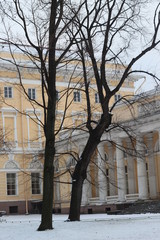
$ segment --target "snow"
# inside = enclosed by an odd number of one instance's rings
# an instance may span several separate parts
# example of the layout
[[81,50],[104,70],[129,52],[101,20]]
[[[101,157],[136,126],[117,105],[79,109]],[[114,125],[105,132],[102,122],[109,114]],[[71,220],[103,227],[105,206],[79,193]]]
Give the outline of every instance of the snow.
[[151,214],[129,215],[118,215],[96,214],[91,215],[81,215],[81,222],[65,222],[67,215],[53,215],[53,225],[54,229],[42,232],[36,231],[40,223],[41,216],[39,215],[10,216],[4,216],[0,218],[0,240],[65,240],[128,240],[159,240],[160,238],[159,227],[160,229],[160,214]]

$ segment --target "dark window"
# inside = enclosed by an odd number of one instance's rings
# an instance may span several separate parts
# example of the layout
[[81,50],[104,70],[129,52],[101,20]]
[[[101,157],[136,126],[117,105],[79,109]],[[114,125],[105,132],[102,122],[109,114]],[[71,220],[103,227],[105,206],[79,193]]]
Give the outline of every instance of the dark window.
[[92,214],[93,212],[91,208],[88,209],[88,214]]
[[41,194],[41,184],[40,177],[40,173],[31,173],[31,178],[32,190],[32,194]]
[[16,195],[17,193],[16,178],[16,173],[7,173],[7,195]]
[[115,102],[119,101],[121,97],[121,95],[120,94],[116,94],[114,95],[115,101]]
[[7,98],[12,98],[12,87],[4,87],[4,97]]
[[74,95],[74,102],[80,102],[81,98],[80,93],[80,91],[77,91],[73,93]]
[[18,206],[10,206],[9,208],[9,212],[10,214],[14,214],[18,213]]
[[35,100],[36,98],[36,92],[35,88],[29,88],[28,90],[28,94],[29,98]]

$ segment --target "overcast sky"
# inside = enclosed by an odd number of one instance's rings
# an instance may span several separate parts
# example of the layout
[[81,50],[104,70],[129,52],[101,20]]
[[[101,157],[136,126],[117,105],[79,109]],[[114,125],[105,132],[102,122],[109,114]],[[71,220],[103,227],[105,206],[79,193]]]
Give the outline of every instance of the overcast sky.
[[[159,52],[158,50],[154,50],[145,55],[141,60],[137,62],[133,68],[133,69],[140,70],[142,69],[153,73],[159,76],[160,79],[160,45],[159,47]],[[153,18],[155,9],[160,0],[152,0],[148,8],[149,9],[143,9],[144,12],[150,22],[149,27],[150,25],[150,29],[147,30],[152,31],[153,27]],[[150,76],[149,78],[146,74],[146,79],[144,83],[140,89],[139,88],[139,93],[143,91],[149,90],[154,88],[157,84]],[[134,49],[131,49],[130,53],[132,57],[133,57],[141,51],[141,46],[142,44],[140,39],[138,42],[138,44],[134,45]],[[142,83],[143,83],[144,79],[142,79],[136,83],[135,82],[135,87],[137,90]],[[13,23],[12,25],[12,31],[13,29]],[[160,32],[159,34],[159,39],[160,37]],[[20,34],[18,31],[18,35]]]
[[[134,68],[137,69],[143,69],[147,71],[149,71],[155,74],[160,78],[160,46],[156,49],[158,50],[154,50],[145,55],[142,59],[135,64]],[[141,80],[136,83],[135,84],[136,89],[143,83],[142,87],[139,90],[139,92],[150,90],[154,88],[158,83],[158,82],[156,83],[154,79],[146,75],[146,79],[144,83],[144,79]],[[146,9],[146,13],[150,20],[151,26],[151,31],[153,27],[153,22],[154,11],[156,7],[159,2],[159,0],[152,0],[150,4],[149,9]],[[159,33],[159,39],[160,37],[160,31]],[[159,83],[160,85],[160,82]]]

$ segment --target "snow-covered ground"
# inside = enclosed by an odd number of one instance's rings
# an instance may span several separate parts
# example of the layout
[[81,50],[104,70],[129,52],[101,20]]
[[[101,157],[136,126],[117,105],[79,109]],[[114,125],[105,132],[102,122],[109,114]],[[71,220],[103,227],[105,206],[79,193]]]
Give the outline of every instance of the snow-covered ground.
[[53,218],[54,220],[53,225],[54,229],[49,231],[41,232],[36,231],[40,223],[40,215],[13,216],[4,216],[0,218],[0,240],[160,240],[160,214],[151,214],[129,215],[118,215],[96,214],[91,215],[81,215],[81,222],[65,222],[67,215],[54,215]]

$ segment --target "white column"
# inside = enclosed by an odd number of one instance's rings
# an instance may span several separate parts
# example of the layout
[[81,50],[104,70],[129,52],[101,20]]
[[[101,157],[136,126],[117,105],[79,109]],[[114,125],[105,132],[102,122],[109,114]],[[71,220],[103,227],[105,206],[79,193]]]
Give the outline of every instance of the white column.
[[149,193],[151,198],[155,198],[157,195],[157,188],[155,167],[155,163],[153,147],[153,136],[151,133],[148,137],[148,165],[149,181]]
[[116,189],[115,185],[116,187],[115,174],[115,165],[113,153],[113,149],[112,145],[110,146],[108,146],[108,157],[109,173],[109,182],[110,196],[112,196],[116,195]]
[[139,198],[142,199],[147,199],[148,197],[147,179],[146,166],[145,156],[143,144],[143,138],[139,136],[137,136],[136,141],[137,160],[137,168],[138,180],[138,184]]
[[103,202],[107,201],[106,200],[107,192],[107,185],[106,172],[106,168],[105,155],[104,144],[100,143],[98,147],[98,176],[99,192],[99,200]]
[[128,143],[127,146],[128,149],[127,154],[127,158],[128,174],[128,182],[129,194],[134,194],[136,192],[135,179],[135,168],[134,163],[135,159],[134,161],[133,151],[133,147],[131,143]]
[[122,142],[120,138],[118,138],[116,144],[116,153],[117,169],[117,178],[118,184],[117,182],[118,188],[118,201],[123,202],[125,201],[126,187],[125,170],[125,166],[123,156],[122,146]]

